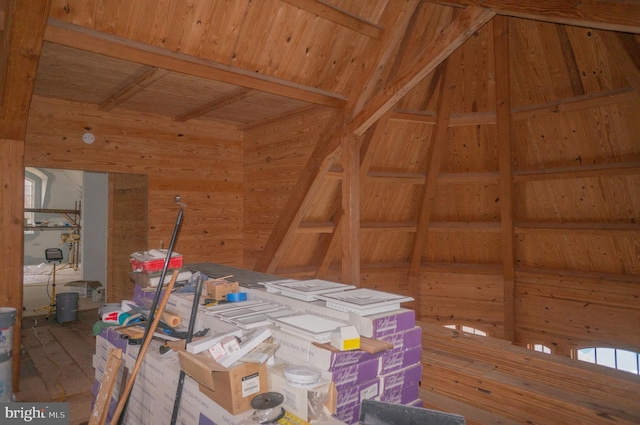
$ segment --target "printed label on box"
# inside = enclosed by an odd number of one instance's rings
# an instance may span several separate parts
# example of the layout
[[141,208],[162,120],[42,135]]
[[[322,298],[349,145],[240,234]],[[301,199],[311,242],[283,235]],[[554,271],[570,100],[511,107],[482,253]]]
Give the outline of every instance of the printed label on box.
[[260,391],[260,387],[259,374],[255,372],[254,374],[242,377],[242,397],[245,398]]

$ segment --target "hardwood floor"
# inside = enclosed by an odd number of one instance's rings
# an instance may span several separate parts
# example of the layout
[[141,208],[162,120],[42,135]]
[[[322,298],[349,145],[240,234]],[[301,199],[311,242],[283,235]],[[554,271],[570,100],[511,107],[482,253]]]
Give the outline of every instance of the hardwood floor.
[[90,390],[95,378],[92,357],[95,352],[95,338],[92,333],[93,326],[98,320],[98,314],[96,309],[78,311],[78,321],[57,323],[54,317],[46,320],[44,316],[25,317],[22,321],[22,342],[19,392],[15,394],[17,402],[45,402],[49,401],[69,403],[70,425],[78,425],[87,423],[91,412],[92,395]]

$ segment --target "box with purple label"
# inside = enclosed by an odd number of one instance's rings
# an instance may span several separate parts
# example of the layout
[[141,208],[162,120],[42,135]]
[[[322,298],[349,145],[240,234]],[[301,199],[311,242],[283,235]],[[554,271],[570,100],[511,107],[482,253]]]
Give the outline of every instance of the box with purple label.
[[380,395],[380,382],[378,378],[376,379],[355,385],[347,384],[339,386],[336,386],[337,399],[336,400],[336,406],[339,407],[359,403],[364,399],[369,399],[374,398]]
[[417,346],[421,346],[422,328],[417,326],[410,329],[398,332],[380,337],[379,339],[393,344],[393,349],[401,350],[405,350]]
[[295,335],[282,329],[276,328],[272,330],[272,336],[275,342],[279,344],[279,348],[276,352],[276,358],[286,362],[297,361],[306,362],[320,369],[327,371],[346,366],[355,364],[380,357],[381,353],[372,354],[361,350],[341,351],[333,349],[329,349],[299,335]]
[[335,385],[356,384],[374,379],[378,376],[379,370],[379,365],[380,361],[379,358],[373,358],[351,365],[336,368],[335,367],[331,373],[332,378],[331,378]]
[[409,366],[420,362],[422,351],[421,345],[407,350],[391,350],[384,352],[381,358],[380,374],[386,374]]
[[335,418],[345,423],[350,425],[359,423],[359,418],[361,403],[356,403],[354,404],[339,407],[334,415]]
[[361,336],[372,338],[378,338],[415,327],[415,311],[408,309],[399,309],[391,311],[367,316],[360,316],[354,313],[350,313],[349,323],[356,327]]
[[396,388],[401,388],[413,385],[419,385],[422,374],[422,367],[421,363],[417,363],[410,366],[386,374],[380,375],[381,385],[381,392]]
[[418,383],[411,385],[405,387],[398,387],[387,390],[378,397],[376,399],[383,402],[395,404],[401,404],[405,405],[415,400],[419,397],[419,385]]

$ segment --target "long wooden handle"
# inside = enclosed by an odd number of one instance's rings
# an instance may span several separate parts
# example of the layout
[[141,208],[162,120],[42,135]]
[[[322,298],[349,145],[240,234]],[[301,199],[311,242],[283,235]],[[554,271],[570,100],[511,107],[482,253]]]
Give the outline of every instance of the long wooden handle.
[[168,300],[168,299],[177,279],[179,272],[177,269],[173,271],[172,277],[167,287],[158,307],[153,321],[148,330],[147,337],[143,342],[137,357],[136,362],[130,376],[129,380],[127,381],[125,389],[119,401],[111,421],[110,425],[117,425],[135,381],[135,379],[144,359],[144,357],[149,346]]

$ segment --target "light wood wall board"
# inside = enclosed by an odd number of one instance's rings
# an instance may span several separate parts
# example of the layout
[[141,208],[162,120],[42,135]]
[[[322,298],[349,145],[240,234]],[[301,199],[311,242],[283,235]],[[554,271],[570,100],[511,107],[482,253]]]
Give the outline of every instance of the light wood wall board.
[[457,73],[457,78],[455,82],[454,100],[452,106],[452,113],[463,113],[495,111],[495,82],[493,33],[491,24],[486,24],[478,32],[460,47],[460,60],[461,66]]
[[516,170],[528,170],[540,168],[563,167],[578,167],[582,165],[603,164],[614,162],[637,161],[640,156],[640,148],[634,136],[640,133],[640,124],[636,118],[640,112],[640,102],[630,102],[617,105],[611,105],[580,111],[545,115],[528,120],[515,122],[513,126],[514,136],[514,166]]
[[503,291],[503,278],[498,275],[483,275],[459,273],[424,272],[420,275],[422,284],[419,289],[419,300],[421,316],[419,320],[436,323],[443,326],[453,324],[463,324],[484,331],[490,336],[502,337],[503,325],[502,305],[504,300]]
[[[33,94],[48,97],[99,104],[116,92],[124,82],[131,79],[146,67],[128,62],[45,42],[40,56],[38,72]],[[57,68],[65,69],[64,76],[50,71]]]
[[313,222],[318,221],[322,222],[332,220],[335,214],[339,213],[340,209],[341,183],[341,179],[337,178],[325,177],[320,182],[317,191],[318,195],[309,200],[305,210],[303,221]]
[[294,255],[286,255],[279,263],[278,268],[284,270],[300,268],[311,265],[315,265],[314,260],[316,257],[316,248],[319,244],[319,240],[322,236],[321,234],[297,233],[293,238],[289,247],[288,252],[296,254]]
[[[307,160],[330,118],[332,112],[326,108],[315,108],[246,131],[244,146],[244,188],[244,257],[245,267],[251,268],[257,259],[278,219]],[[335,190],[336,182],[327,182],[327,190]]]
[[630,224],[635,223],[640,215],[640,200],[638,196],[640,192],[640,174],[604,176],[598,178],[583,178],[556,180],[533,181],[520,183],[515,186],[514,205],[514,211],[517,221],[538,221],[550,223],[568,223],[572,222],[614,224],[626,223]]
[[465,184],[442,183],[438,185],[432,208],[431,221],[454,222],[468,222],[499,223],[501,206],[499,190],[497,184],[487,184],[480,182],[470,182]]
[[390,181],[378,182],[365,180],[365,183],[362,185],[361,222],[413,222],[414,227],[417,224],[418,206],[421,199],[421,193],[423,186],[419,185],[404,183],[400,181]]
[[397,231],[382,231],[372,232],[361,232],[360,238],[361,250],[361,264],[392,263],[403,262],[410,256],[413,237],[413,233]]
[[370,171],[413,173],[425,172],[427,152],[430,147],[433,125],[421,123],[391,120],[385,130],[385,137],[378,139],[380,141],[369,148],[371,160]]
[[428,240],[423,256],[425,262],[448,263],[491,264],[501,264],[502,261],[500,239],[500,235],[498,232],[490,233],[481,230],[479,231],[467,231],[463,232],[457,231],[429,231]]
[[108,211],[107,248],[107,282],[105,282],[107,302],[116,303],[124,299],[132,299],[134,291],[133,283],[128,273],[132,271],[129,254],[148,249],[148,222],[148,176],[117,173],[108,173],[109,199],[104,203]]
[[[148,176],[149,188],[148,218],[150,247],[157,247],[161,240],[168,246],[178,209],[173,196],[182,194],[183,203],[192,203],[188,226],[194,230],[190,241],[187,231],[174,249],[184,255],[186,261],[211,259],[210,253],[219,253],[229,264],[242,265],[242,217],[243,195],[242,178],[243,150],[241,140],[224,140],[214,136],[207,138],[202,134],[216,134],[216,127],[200,123],[197,131],[188,123],[170,123],[149,115],[98,112],[83,105],[37,98],[32,104],[25,152],[25,165],[51,168],[62,167],[90,171],[144,174]],[[80,139],[86,125],[96,136],[96,143],[86,146]],[[220,211],[224,207],[224,220],[211,219],[211,211]]]
[[497,149],[497,137],[495,125],[468,125],[449,128],[448,132],[447,153],[441,167],[441,173],[497,172],[498,168]]
[[636,235],[632,236],[599,234],[575,232],[561,232],[557,231],[540,232],[533,234],[517,234],[515,240],[516,261],[520,265],[528,267],[532,266],[553,269],[563,269],[587,272],[638,275],[640,271],[637,253],[640,246],[640,238]]
[[[517,324],[517,332],[518,336],[521,328],[526,333],[516,338],[523,343],[543,343],[555,353],[554,347],[558,345],[565,349],[577,349],[597,346],[602,347],[608,346],[640,352],[640,339],[636,330],[640,324],[640,310],[637,305],[614,309],[609,306],[603,305],[596,300],[592,302],[562,298],[554,293],[541,295],[529,284],[517,284],[516,300],[518,307]],[[592,287],[591,290],[601,291],[599,287]],[[566,315],[567,311],[572,311],[571,317]],[[562,287],[568,286],[567,282],[563,282]],[[637,297],[637,289],[633,292]]]

